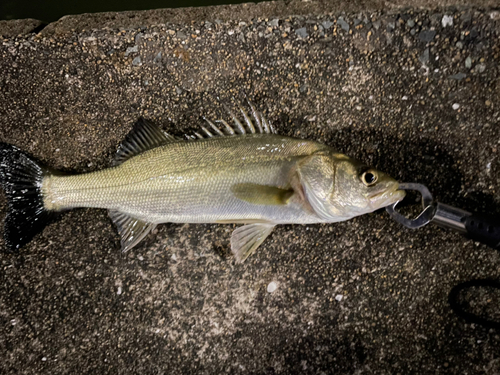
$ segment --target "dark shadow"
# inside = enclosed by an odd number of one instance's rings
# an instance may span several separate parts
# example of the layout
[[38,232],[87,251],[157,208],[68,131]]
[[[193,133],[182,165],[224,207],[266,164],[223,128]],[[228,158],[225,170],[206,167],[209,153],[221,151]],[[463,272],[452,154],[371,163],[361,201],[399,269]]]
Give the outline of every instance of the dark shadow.
[[41,32],[48,24],[46,23],[42,23],[30,31],[30,33],[37,34]]
[[[293,374],[312,373],[343,374],[352,374],[365,365],[370,357],[371,348],[367,347],[364,342],[365,338],[354,332],[343,332],[337,329],[339,322],[339,317],[321,315],[314,326],[322,328],[311,328],[308,333],[304,333],[300,327],[296,327],[273,323],[263,324],[257,329],[254,324],[243,322],[237,324],[237,330],[232,336],[235,347],[241,347],[246,340],[250,339],[261,342],[260,350],[263,346],[267,347],[267,356],[262,360],[272,363],[274,358],[282,358],[282,365],[279,370],[271,366],[264,370],[256,373],[264,375],[280,373]],[[259,346],[248,348],[246,355],[257,357]]]
[[[468,192],[467,196],[463,196],[461,189],[464,182],[464,176],[458,168],[453,151],[447,148],[451,147],[439,143],[432,135],[411,133],[407,130],[396,130],[383,127],[382,124],[368,122],[364,128],[351,127],[339,129],[333,129],[323,128],[320,140],[318,134],[310,131],[311,126],[302,119],[294,119],[290,122],[295,124],[294,129],[301,129],[300,137],[323,142],[343,153],[389,174],[400,182],[414,182],[426,185],[436,200],[473,213],[477,212],[490,216],[500,216],[500,203],[496,201],[493,194],[486,194],[482,192]],[[282,116],[280,123],[285,125],[289,122],[288,118]],[[291,132],[289,136],[298,136]],[[310,132],[304,134],[303,129]],[[278,131],[283,134],[282,128]]]

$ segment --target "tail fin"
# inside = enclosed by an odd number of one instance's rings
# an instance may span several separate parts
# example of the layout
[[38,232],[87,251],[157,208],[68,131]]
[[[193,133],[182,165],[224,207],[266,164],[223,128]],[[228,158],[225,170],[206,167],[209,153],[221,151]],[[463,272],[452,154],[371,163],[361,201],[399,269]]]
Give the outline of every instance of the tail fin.
[[28,242],[38,233],[42,231],[47,224],[51,216],[51,212],[45,209],[41,190],[43,177],[48,171],[35,161],[16,147],[5,143],[0,143],[0,183],[5,191],[8,207],[8,211],[5,219],[4,230],[4,237],[7,248],[12,251],[17,250]]

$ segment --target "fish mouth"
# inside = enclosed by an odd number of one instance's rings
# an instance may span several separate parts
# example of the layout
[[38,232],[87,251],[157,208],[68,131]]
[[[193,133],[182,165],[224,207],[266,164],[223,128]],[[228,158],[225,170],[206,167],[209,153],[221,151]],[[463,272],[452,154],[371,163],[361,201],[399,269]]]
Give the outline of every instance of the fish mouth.
[[405,197],[406,193],[404,190],[399,190],[399,185],[400,184],[396,183],[388,189],[384,189],[374,194],[369,197],[372,207],[376,209],[385,207],[393,204],[401,200]]

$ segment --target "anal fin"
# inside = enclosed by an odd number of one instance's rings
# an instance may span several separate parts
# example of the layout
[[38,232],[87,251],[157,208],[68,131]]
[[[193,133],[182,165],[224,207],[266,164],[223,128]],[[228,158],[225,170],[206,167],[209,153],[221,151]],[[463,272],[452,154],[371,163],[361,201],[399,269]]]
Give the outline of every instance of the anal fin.
[[121,250],[125,252],[131,249],[136,245],[151,231],[156,227],[156,224],[148,223],[132,217],[119,211],[113,210],[109,210],[109,215],[117,228],[121,238]]
[[242,226],[233,231],[231,238],[231,250],[238,262],[242,262],[256,250],[269,235],[272,231],[275,225],[271,223],[256,223]]

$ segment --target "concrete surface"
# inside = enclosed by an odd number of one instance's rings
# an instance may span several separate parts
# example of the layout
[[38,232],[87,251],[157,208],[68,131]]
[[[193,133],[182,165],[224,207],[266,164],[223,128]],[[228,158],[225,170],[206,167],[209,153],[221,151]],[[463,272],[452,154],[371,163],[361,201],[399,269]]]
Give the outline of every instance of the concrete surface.
[[21,20],[11,20],[7,21],[3,20],[0,20],[0,37],[14,37],[14,36],[38,32],[43,26],[43,24],[41,21],[34,19],[23,19]]
[[[232,225],[163,225],[128,254],[119,254],[119,239],[104,210],[84,209],[66,212],[18,254],[0,253],[0,372],[34,374],[99,373],[184,374],[373,374],[500,374],[500,332],[469,323],[454,315],[447,302],[451,287],[471,279],[500,277],[500,253],[431,225],[417,231],[404,230],[382,211],[334,225],[280,226],[244,265],[235,264],[228,247]],[[78,173],[108,167],[116,148],[140,115],[177,135],[195,130],[203,115],[216,119],[222,112],[211,97],[220,96],[223,101],[247,94],[266,112],[281,134],[320,140],[404,180],[424,183],[444,202],[470,210],[500,214],[499,189],[500,13],[480,6],[433,9],[416,8],[325,12],[320,5],[311,15],[241,18],[245,4],[228,19],[171,23],[136,22],[133,26],[114,26],[51,30],[0,38],[0,140],[17,145],[54,168]],[[499,320],[500,294],[494,290],[472,289],[463,295],[471,310]],[[1,197],[0,218],[5,216],[5,200]],[[270,294],[267,287],[274,281],[277,288]],[[289,14],[300,14],[291,5]]]

